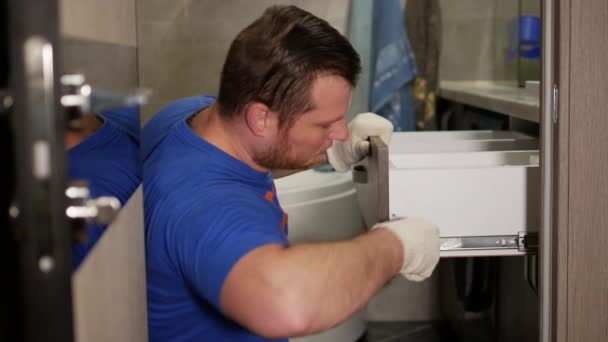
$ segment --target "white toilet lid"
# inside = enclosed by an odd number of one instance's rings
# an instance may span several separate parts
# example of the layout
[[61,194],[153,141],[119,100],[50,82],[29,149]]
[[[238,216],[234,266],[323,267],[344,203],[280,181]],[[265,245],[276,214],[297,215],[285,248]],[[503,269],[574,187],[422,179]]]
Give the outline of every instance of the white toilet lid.
[[307,170],[289,176],[278,179],[275,182],[279,199],[283,206],[293,205],[298,203],[336,195],[350,191],[354,188],[351,172],[342,173],[334,172],[324,172],[313,170]]

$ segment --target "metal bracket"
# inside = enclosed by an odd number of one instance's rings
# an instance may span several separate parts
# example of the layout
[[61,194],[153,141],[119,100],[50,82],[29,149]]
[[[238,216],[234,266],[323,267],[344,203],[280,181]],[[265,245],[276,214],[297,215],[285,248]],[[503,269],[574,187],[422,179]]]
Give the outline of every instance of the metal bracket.
[[481,236],[459,237],[445,237],[440,239],[440,250],[443,251],[472,250],[495,249],[514,249],[518,248],[517,240],[517,236],[508,235],[506,236]]
[[6,112],[12,107],[13,103],[13,99],[10,93],[7,89],[0,89],[0,113],[4,113]]
[[353,168],[352,173],[353,181],[354,183],[363,184],[367,184],[368,182],[368,178],[367,171],[364,165],[357,165]]
[[529,254],[535,254],[538,247],[538,234],[536,233],[519,232],[518,235],[490,236],[451,237],[444,237],[440,239],[440,251],[475,250],[516,249],[521,252]]
[[559,117],[558,118],[559,113],[558,110],[559,90],[556,84],[553,85],[552,104],[552,114],[553,124],[557,124]]
[[379,137],[373,136],[369,138],[369,146],[358,145],[357,148],[369,148],[369,156],[363,160],[354,167],[352,173],[355,186],[358,194],[357,199],[365,223],[368,228],[379,222],[384,222],[390,218],[389,209],[389,193],[388,182],[389,172],[388,147]]
[[117,198],[110,196],[103,196],[96,198],[90,198],[90,191],[87,182],[82,180],[71,181],[65,192],[68,199],[68,206],[66,210],[67,216],[72,219],[81,219],[98,224],[110,224],[116,216],[121,206],[120,202]]
[[538,250],[538,233],[534,232],[519,232],[517,242],[519,251],[524,252],[531,254],[536,254]]
[[98,89],[93,89],[90,85],[85,82],[85,77],[80,74],[69,74],[61,76],[61,82],[64,89],[64,94],[61,98],[61,104],[67,111],[67,124],[70,129],[80,129],[81,125],[80,120],[82,116],[92,114],[98,114],[107,109],[118,107],[129,106],[142,105],[148,102],[151,92],[147,89],[137,89],[131,94],[120,94]]

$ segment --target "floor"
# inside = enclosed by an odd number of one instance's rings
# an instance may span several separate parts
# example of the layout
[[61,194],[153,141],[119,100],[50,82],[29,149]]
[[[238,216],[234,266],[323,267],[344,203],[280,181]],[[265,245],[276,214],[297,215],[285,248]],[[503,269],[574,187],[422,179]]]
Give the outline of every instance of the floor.
[[357,342],[439,342],[444,341],[489,342],[494,340],[490,335],[490,331],[483,331],[480,324],[469,324],[466,330],[466,336],[455,337],[447,327],[447,323],[441,321],[421,322],[405,322],[396,321],[392,322],[368,322],[368,329],[366,335]]
[[367,334],[360,342],[407,342],[411,341],[422,342],[441,342],[441,329],[437,324],[430,322],[369,322]]

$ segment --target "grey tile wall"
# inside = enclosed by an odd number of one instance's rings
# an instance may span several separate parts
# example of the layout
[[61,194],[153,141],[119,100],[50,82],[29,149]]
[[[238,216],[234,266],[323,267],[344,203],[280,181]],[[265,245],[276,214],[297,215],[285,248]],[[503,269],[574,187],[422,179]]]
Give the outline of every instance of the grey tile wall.
[[[506,50],[508,42],[508,21],[518,15],[520,0],[441,0],[440,5],[442,17],[442,41],[440,59],[440,80],[515,80],[517,75],[516,64],[508,61],[506,57]],[[522,0],[521,5],[521,14],[540,15],[540,0]]]
[[231,42],[238,33],[262,13],[267,6],[274,4],[295,4],[327,20],[341,32],[345,31],[349,0],[291,0],[274,1],[266,0],[255,1],[237,0],[215,1],[211,0],[197,1],[186,0],[173,2],[160,0],[142,0],[137,2],[137,28],[139,55],[138,60],[141,86],[151,88],[156,92],[151,103],[143,110],[142,117],[147,118],[170,101],[178,98],[202,94],[216,95],[219,84],[219,77],[225,56]]
[[136,33],[135,0],[60,0],[60,21],[63,49],[63,55],[62,66],[64,73],[83,73],[88,83],[96,87],[117,92],[125,92],[138,87]]
[[136,43],[135,10],[135,0],[59,0],[60,9],[61,23],[60,22],[61,33],[65,36],[87,40],[99,41],[135,47]]
[[62,68],[64,73],[80,73],[84,74],[88,83],[95,87],[106,90],[121,93],[125,93],[134,89],[138,86],[137,49],[134,47],[92,40],[87,40],[76,38],[65,37],[62,39],[63,47],[63,51]]

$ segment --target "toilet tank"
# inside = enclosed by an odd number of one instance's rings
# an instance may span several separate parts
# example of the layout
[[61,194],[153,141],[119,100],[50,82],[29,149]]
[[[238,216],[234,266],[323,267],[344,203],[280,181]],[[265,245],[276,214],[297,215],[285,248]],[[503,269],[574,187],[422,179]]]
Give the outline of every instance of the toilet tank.
[[289,242],[333,241],[350,238],[365,231],[365,227],[359,209],[356,196],[356,191],[353,184],[351,173],[324,172],[313,170],[307,170],[275,181],[278,197],[283,210],[289,215]]
[[[308,170],[275,180],[277,195],[282,208],[288,215],[288,236],[290,243],[333,241],[351,238],[365,231],[365,226],[358,205],[351,173],[325,172],[314,170]],[[289,339],[293,342],[312,342],[357,341],[365,332],[366,328],[363,310],[333,329],[322,333],[309,336]]]

